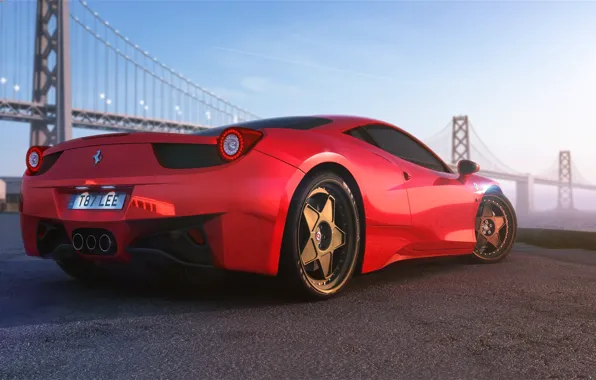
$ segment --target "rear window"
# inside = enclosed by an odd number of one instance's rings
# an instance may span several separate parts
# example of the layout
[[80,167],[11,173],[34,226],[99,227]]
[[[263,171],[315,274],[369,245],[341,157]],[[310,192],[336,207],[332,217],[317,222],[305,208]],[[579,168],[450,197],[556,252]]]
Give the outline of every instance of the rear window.
[[332,122],[331,119],[316,117],[298,116],[300,117],[286,117],[272,118],[252,121],[239,123],[217,127],[210,128],[192,133],[196,135],[209,136],[217,136],[225,129],[231,127],[236,127],[253,129],[255,130],[269,128],[282,128],[304,130],[312,129]]

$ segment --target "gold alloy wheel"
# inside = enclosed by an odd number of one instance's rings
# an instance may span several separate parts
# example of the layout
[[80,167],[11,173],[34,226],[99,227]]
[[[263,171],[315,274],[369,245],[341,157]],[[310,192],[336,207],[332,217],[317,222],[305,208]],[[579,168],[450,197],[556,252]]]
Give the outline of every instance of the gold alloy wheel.
[[476,230],[477,244],[474,251],[475,254],[482,258],[489,259],[497,259],[506,247],[510,236],[508,215],[504,207],[493,199],[487,198],[482,201],[476,220]]
[[351,260],[347,260],[345,248],[347,241],[347,235],[343,225],[347,222],[344,211],[345,207],[333,195],[333,186],[318,187],[309,193],[302,211],[301,224],[299,232],[299,243],[301,264],[310,282],[318,288],[332,287],[334,282],[341,280],[345,271],[350,268]]
[[353,274],[359,272],[360,254],[362,249],[360,211],[362,206],[359,202],[359,194],[353,192],[357,185],[353,183],[349,185],[339,174],[325,170],[309,173],[296,189],[289,207],[281,250],[279,268],[280,278],[298,294],[312,300],[320,300],[332,297],[345,288]]

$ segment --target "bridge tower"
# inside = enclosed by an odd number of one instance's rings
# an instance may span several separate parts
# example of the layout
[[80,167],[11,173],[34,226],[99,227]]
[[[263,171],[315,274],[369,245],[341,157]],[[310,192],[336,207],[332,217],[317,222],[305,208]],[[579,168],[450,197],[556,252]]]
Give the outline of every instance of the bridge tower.
[[570,151],[560,151],[559,156],[559,180],[561,183],[558,187],[558,209],[573,209],[574,207],[573,201],[572,180],[572,174],[571,155]]
[[72,124],[71,117],[72,107],[70,69],[69,16],[67,0],[37,0],[36,25],[34,55],[33,94],[33,102],[40,106],[45,115],[45,121],[35,121],[31,122],[30,145],[53,145],[63,142],[72,138]]
[[470,146],[469,127],[468,116],[454,116],[452,119],[452,164],[457,164],[460,160],[465,159],[470,159]]

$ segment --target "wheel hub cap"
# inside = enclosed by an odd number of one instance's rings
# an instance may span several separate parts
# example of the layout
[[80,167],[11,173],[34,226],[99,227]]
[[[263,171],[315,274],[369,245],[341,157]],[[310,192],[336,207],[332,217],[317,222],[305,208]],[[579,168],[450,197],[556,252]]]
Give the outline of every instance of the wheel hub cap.
[[317,241],[319,249],[324,252],[330,247],[331,243],[331,239],[333,232],[330,224],[325,221],[321,221],[318,226],[315,233],[315,240]]
[[485,219],[482,224],[481,229],[482,234],[487,237],[493,235],[495,228],[495,223],[491,220]]

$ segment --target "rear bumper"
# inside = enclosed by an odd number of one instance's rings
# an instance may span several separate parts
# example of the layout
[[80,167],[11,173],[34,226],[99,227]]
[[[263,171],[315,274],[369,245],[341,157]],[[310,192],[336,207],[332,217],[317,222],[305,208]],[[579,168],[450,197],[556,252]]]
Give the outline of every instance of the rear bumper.
[[[62,254],[74,254],[94,260],[129,262],[133,255],[160,255],[188,266],[213,266],[218,268],[273,275],[277,273],[281,241],[289,204],[294,190],[304,175],[301,171],[281,161],[254,150],[236,162],[216,168],[198,170],[181,174],[173,170],[173,174],[156,177],[149,182],[145,176],[142,181],[132,178],[110,178],[49,181],[39,177],[24,177],[22,188],[23,208],[21,215],[21,230],[26,252],[30,256],[54,258]],[[68,189],[83,186],[114,186],[127,190],[128,196],[122,210],[114,211],[82,210],[68,210]],[[113,237],[114,248],[109,252],[92,252],[75,251],[72,247],[72,238],[77,232],[100,235],[106,232]]]
[[[58,220],[53,220],[22,216],[26,226],[33,225],[37,226],[35,241],[36,254],[32,254],[28,251],[29,255],[56,260],[77,255],[90,260],[101,260],[105,262],[127,262],[133,258],[145,259],[153,261],[160,259],[188,267],[215,267],[214,256],[209,241],[205,239],[206,234],[203,226],[220,215],[202,215],[194,217],[162,218],[151,220],[137,220],[126,223],[112,224],[96,224],[91,227],[77,223],[70,223]],[[83,235],[83,241],[92,235],[95,239],[95,247],[91,250],[84,245],[79,251],[73,247],[73,237],[76,233]],[[123,241],[122,228],[126,227],[125,236],[136,236],[128,245],[119,250],[118,241]],[[98,242],[101,236],[106,236],[110,237],[109,244],[105,250],[100,249]],[[72,229],[72,234],[67,233],[67,229]]]

